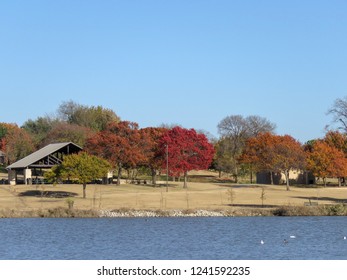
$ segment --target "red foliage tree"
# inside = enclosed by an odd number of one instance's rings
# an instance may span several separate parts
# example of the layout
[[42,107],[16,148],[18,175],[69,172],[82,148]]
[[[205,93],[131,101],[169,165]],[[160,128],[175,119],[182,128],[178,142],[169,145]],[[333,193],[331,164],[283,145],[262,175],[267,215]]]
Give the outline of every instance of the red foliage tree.
[[123,168],[127,169],[136,167],[139,164],[145,162],[145,157],[141,145],[142,144],[141,135],[138,128],[138,124],[133,122],[124,121],[117,123],[110,123],[105,130],[99,132],[87,140],[86,145],[86,150],[93,154],[108,160],[113,166],[118,168],[118,173],[117,184],[119,185]]
[[187,188],[187,172],[193,170],[200,170],[207,169],[210,165],[214,156],[214,148],[212,144],[208,142],[208,140],[204,134],[199,134],[193,129],[186,129],[179,127],[175,127],[165,133],[160,140],[162,158],[166,156],[166,146],[168,153],[168,161],[169,169],[172,174],[184,174],[184,188]]
[[142,149],[144,153],[145,159],[145,165],[151,170],[152,182],[155,187],[156,183],[156,176],[158,171],[162,166],[165,159],[161,153],[161,150],[159,141],[162,136],[169,130],[162,127],[148,127],[140,130],[142,142]]

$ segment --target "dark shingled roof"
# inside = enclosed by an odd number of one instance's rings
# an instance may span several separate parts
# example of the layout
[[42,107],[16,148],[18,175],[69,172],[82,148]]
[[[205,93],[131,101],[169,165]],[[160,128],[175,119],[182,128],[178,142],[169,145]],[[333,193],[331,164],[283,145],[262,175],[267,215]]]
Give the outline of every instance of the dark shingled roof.
[[64,148],[71,147],[76,151],[78,151],[82,150],[82,148],[75,144],[71,142],[67,142],[65,143],[60,143],[50,144],[37,151],[18,161],[8,166],[6,169],[24,169],[40,161],[54,153],[59,151],[60,150],[64,150]]

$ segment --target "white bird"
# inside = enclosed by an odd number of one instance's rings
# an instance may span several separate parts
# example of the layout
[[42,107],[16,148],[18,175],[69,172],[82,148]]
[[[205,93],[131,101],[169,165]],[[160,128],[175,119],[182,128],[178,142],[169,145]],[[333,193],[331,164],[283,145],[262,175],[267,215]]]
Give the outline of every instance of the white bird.
[[290,237],[291,239],[295,239],[297,237],[295,235],[291,235]]
[[260,242],[261,246],[262,245],[265,243],[262,239]]
[[342,238],[345,240],[347,240],[347,237],[345,236]]

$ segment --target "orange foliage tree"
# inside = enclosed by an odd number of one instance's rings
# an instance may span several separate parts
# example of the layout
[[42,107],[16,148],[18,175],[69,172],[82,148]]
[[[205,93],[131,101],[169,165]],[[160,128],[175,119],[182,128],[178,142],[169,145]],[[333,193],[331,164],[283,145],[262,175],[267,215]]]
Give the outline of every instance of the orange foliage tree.
[[326,186],[326,177],[335,177],[339,178],[347,176],[347,160],[343,152],[335,147],[331,146],[325,141],[321,140],[318,140],[313,142],[312,146],[308,149],[307,154],[307,169],[311,171],[316,177],[322,178],[325,186]]
[[273,165],[274,159],[273,149],[275,139],[273,134],[269,133],[262,133],[255,137],[253,137],[247,140],[244,150],[242,154],[239,158],[240,162],[248,164],[253,167],[255,171],[262,172],[270,172],[271,184],[273,184],[273,174],[276,170],[274,168],[274,163]]
[[328,131],[325,136],[324,139],[324,140],[329,146],[334,147],[339,150],[342,151],[347,157],[347,135],[342,133],[338,131]]
[[274,136],[276,137],[274,141],[273,151],[274,157],[273,161],[274,169],[284,173],[286,181],[287,190],[290,190],[289,183],[289,172],[292,170],[298,170],[303,169],[305,162],[305,155],[301,144],[296,140],[292,137],[288,135],[282,136]]
[[284,173],[286,180],[287,190],[290,190],[289,185],[289,174],[290,170],[300,169],[303,167],[305,159],[302,147],[300,143],[292,137],[288,135],[280,136],[269,133],[264,133],[252,138],[251,138],[246,142],[246,146],[243,153],[239,159],[244,163],[252,164],[257,171],[263,171],[270,172],[271,176],[271,184],[273,184],[273,173],[278,172]]
[[[347,159],[347,135],[338,131],[328,131],[325,136],[324,139],[325,142],[330,146],[335,148],[344,153],[344,155]],[[345,176],[341,177],[338,177],[338,182],[340,187],[342,181],[344,185],[346,181],[345,178]]]
[[23,158],[32,152],[33,152],[34,148],[33,142],[29,134],[25,130],[18,127],[17,125],[13,124],[4,123],[0,123],[0,148],[5,154],[5,160],[7,164],[11,164],[16,161]]

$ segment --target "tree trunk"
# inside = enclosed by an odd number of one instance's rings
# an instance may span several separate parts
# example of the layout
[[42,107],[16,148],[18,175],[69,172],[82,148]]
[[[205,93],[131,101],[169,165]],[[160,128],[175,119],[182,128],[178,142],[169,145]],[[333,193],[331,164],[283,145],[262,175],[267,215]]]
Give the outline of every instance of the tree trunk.
[[86,183],[83,183],[83,198],[86,198]]
[[120,185],[121,175],[122,171],[122,167],[120,163],[118,170],[117,183],[117,185]]
[[341,187],[341,184],[342,178],[339,177],[338,180],[338,186]]
[[221,170],[217,171],[219,172],[219,177],[220,179],[222,175],[222,171]]
[[138,174],[138,170],[136,169],[132,169],[131,173],[132,171],[132,179],[134,182],[137,178]]
[[156,175],[157,173],[155,169],[153,168],[151,169],[152,175],[152,182],[153,186],[156,186]]
[[250,166],[250,181],[252,185],[253,183],[253,177],[252,164]]
[[289,170],[285,170],[286,184],[287,187],[286,188],[287,191],[290,191],[289,176]]
[[235,167],[235,174],[234,172],[235,183],[238,183],[238,169],[239,168]]
[[326,178],[324,176],[323,180],[324,184],[324,187],[326,187]]
[[187,180],[188,174],[187,176],[187,171],[185,171],[184,174],[184,183],[183,188],[187,188]]
[[273,177],[273,173],[274,172],[270,171],[270,177],[271,185],[275,184],[274,183]]
[[127,172],[127,176],[126,183],[132,182],[133,180],[131,178],[131,171],[132,170],[128,169],[125,171]]

